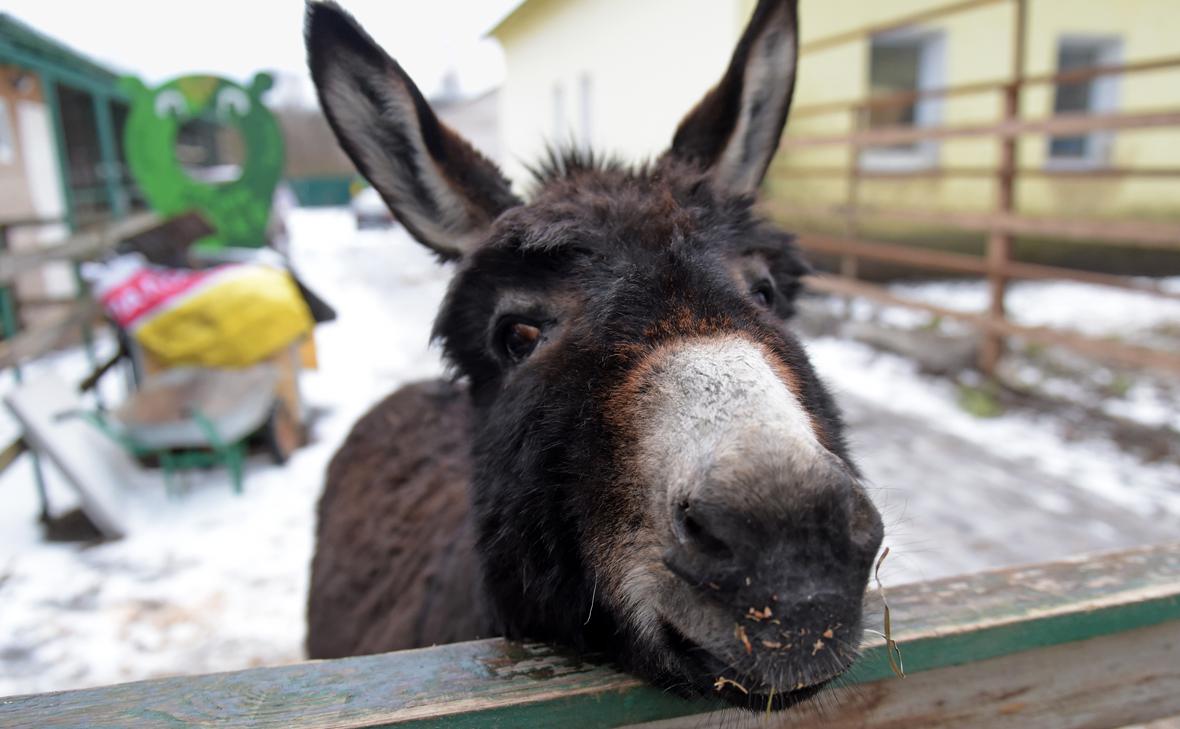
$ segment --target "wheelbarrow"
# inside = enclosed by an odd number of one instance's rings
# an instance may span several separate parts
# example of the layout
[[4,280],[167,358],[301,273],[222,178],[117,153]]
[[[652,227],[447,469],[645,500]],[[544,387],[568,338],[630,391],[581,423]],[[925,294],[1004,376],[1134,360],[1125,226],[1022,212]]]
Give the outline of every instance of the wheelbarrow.
[[291,418],[276,395],[280,374],[274,366],[265,364],[242,370],[182,368],[165,371],[146,380],[141,388],[117,409],[107,413],[88,411],[71,413],[89,421],[139,460],[155,458],[163,471],[167,491],[175,494],[175,474],[182,470],[223,466],[229,470],[235,493],[241,493],[247,438],[262,430],[268,447],[277,462],[283,462],[297,444],[291,437]]

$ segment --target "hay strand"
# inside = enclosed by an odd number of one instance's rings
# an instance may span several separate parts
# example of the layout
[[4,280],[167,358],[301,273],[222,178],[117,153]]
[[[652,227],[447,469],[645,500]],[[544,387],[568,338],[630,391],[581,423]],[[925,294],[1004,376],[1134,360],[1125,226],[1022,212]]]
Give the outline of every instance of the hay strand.
[[890,547],[885,547],[877,562],[874,571],[874,576],[877,586],[877,590],[884,607],[883,622],[884,632],[883,636],[886,643],[887,658],[891,669],[897,677],[905,679],[904,666],[900,649],[896,641],[892,638],[891,613],[886,597],[885,590],[879,576],[879,571],[883,562],[890,552]]

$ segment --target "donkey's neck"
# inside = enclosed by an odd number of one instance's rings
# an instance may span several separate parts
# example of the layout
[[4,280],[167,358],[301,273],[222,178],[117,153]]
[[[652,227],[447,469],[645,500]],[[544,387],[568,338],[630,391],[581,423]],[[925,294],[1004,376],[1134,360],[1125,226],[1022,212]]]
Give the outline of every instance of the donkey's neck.
[[481,583],[470,519],[470,400],[465,388],[441,380],[408,384],[377,405],[355,426],[329,467],[326,488],[319,506],[319,523],[309,602],[308,653],[314,659],[374,653],[491,637],[490,620],[479,591]]

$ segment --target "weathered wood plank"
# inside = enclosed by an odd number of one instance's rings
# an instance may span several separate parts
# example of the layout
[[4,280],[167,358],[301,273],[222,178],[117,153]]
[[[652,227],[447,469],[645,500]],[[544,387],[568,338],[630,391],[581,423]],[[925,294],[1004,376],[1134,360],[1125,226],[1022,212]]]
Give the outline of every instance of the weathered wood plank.
[[60,243],[46,248],[0,254],[0,283],[10,283],[23,273],[37,269],[49,262],[86,260],[116,245],[122,240],[139,235],[161,224],[161,218],[155,213],[148,212],[133,215],[125,219],[108,223],[78,232]]
[[[1061,727],[1116,728],[1180,713],[1180,622],[1169,623],[948,668],[914,674],[903,681],[887,680],[834,689],[823,702],[807,704],[790,713],[756,724],[761,729],[787,729],[822,726],[826,729],[915,729],[1057,729]],[[711,717],[705,726],[735,728],[753,724],[733,709]],[[660,720],[630,729],[674,729],[683,720]]]
[[28,450],[28,447],[22,438],[18,438],[8,444],[0,453],[0,473],[7,469],[17,458]]
[[806,286],[812,290],[845,296],[859,296],[878,303],[906,307],[928,312],[944,318],[965,322],[983,331],[1024,339],[1052,346],[1059,346],[1096,359],[1134,367],[1150,368],[1180,373],[1180,355],[1160,349],[1154,349],[1112,340],[1102,340],[1046,327],[1029,327],[974,312],[967,312],[897,295],[885,287],[831,275],[820,274],[806,277]]
[[[792,108],[791,119],[837,113],[857,108],[874,109],[892,108],[909,105],[921,99],[944,98],[1004,91],[1012,83],[1012,79],[996,79],[909,91],[880,93],[866,97],[818,103]],[[1171,55],[1152,58],[1121,64],[1108,64],[1020,76],[1019,81],[1022,87],[1047,84],[1057,85],[1081,82],[1103,76],[1117,76],[1180,67],[1180,56]]]
[[[849,254],[859,257],[960,273],[983,275],[991,270],[987,261],[980,256],[930,248],[909,246],[859,238],[840,237],[822,234],[803,233],[796,238],[798,245],[807,251],[840,255]],[[1135,291],[1165,298],[1180,300],[1180,291],[1172,291],[1162,287],[1157,281],[1136,277],[1110,274],[1009,260],[998,270],[1004,277],[1032,280],[1056,279],[1074,281]]]
[[[840,726],[864,725],[865,716],[905,718],[882,726],[948,726],[951,707],[969,707],[967,681],[983,681],[975,699],[991,704],[992,714],[1020,702],[1003,694],[1010,682],[1029,685],[1028,711],[1071,711],[1071,698],[1084,688],[1054,679],[1054,670],[1092,666],[1087,686],[1115,691],[1127,709],[1103,709],[1103,723],[1058,720],[1054,725],[1110,726],[1177,713],[1170,698],[1180,694],[1174,672],[1153,669],[1174,656],[1180,624],[1180,547],[1180,543],[898,587],[889,591],[895,637],[901,644],[909,680],[892,679],[879,640],[871,642],[849,682],[861,685],[822,712],[825,721]],[[720,708],[712,701],[682,701],[612,669],[547,646],[491,640],[375,656],[203,676],[156,680],[95,689],[0,699],[0,725],[7,727],[131,727],[135,726],[341,728],[401,726],[496,727],[527,726],[608,727],[710,712]],[[929,707],[930,714],[890,713],[905,696],[909,706]],[[1032,721],[997,726],[1048,726]],[[989,716],[982,706],[972,716]]]
[[1180,126],[1180,109],[1168,108],[1140,112],[1097,114],[1072,113],[1031,119],[1021,118],[989,123],[921,127],[900,125],[874,128],[849,134],[830,134],[788,135],[782,139],[782,148],[808,148],[849,144],[860,147],[906,144],[929,140],[939,140],[986,136],[1009,138],[1033,134],[1065,135],[1086,133],[1101,130],[1122,130],[1147,129]]
[[873,35],[905,27],[927,23],[938,19],[995,4],[1002,0],[961,0],[895,18],[883,23],[873,23],[805,42],[800,47],[800,54],[811,53]]
[[20,332],[11,338],[0,342],[0,369],[10,367],[41,356],[72,341],[76,341],[77,331],[87,323],[97,319],[101,310],[97,302],[90,298],[75,299],[68,308],[50,315],[33,327]]
[[[1114,220],[1041,218],[998,212],[972,212],[860,206],[855,213],[866,219],[942,227],[982,232],[999,232],[1032,237],[1062,238],[1087,243],[1135,244],[1140,246],[1167,249],[1180,249],[1180,225],[1138,220],[1122,221]],[[767,206],[773,214],[791,218],[821,219],[847,215],[848,211],[841,205],[811,205],[777,201]]]

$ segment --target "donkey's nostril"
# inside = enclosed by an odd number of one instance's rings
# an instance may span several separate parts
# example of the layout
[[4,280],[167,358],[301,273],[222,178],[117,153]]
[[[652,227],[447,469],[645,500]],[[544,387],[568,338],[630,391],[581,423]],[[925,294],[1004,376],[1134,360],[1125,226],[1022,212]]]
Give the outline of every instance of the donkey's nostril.
[[678,540],[687,547],[717,561],[725,561],[733,558],[733,550],[726,541],[724,531],[717,520],[710,520],[708,512],[698,507],[694,508],[693,502],[685,501],[679,504],[674,511],[674,524]]

